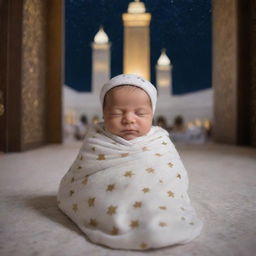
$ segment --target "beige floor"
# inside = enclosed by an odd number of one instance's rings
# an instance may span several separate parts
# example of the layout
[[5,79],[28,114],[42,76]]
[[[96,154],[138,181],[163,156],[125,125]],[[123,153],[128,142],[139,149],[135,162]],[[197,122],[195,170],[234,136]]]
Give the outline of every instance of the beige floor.
[[153,255],[188,256],[192,255],[207,256],[255,256],[256,248],[256,149],[211,144],[203,145],[181,145],[177,147],[188,171],[190,179],[190,185],[189,194],[193,204],[205,225],[201,236],[187,245],[171,247],[152,251],[144,252],[116,251],[95,245],[87,241],[75,225],[56,208],[56,194],[59,182],[74,158],[79,148],[79,144],[59,146],[54,145],[23,153],[0,155],[0,187],[1,201],[0,224],[0,255],[16,255],[25,256],[29,255],[78,256],[108,256]]

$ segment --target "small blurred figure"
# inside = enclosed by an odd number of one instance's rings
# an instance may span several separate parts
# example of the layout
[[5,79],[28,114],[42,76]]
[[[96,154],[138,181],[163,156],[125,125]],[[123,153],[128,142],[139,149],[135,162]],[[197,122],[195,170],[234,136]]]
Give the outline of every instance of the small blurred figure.
[[74,137],[78,140],[82,140],[84,137],[87,131],[87,119],[86,115],[82,114],[84,115],[81,115],[80,119],[76,125],[75,126],[75,130]]
[[161,116],[158,116],[156,121],[156,125],[161,127],[165,129],[167,128],[167,123],[165,117]]
[[184,125],[184,120],[182,116],[180,115],[179,115],[175,117],[174,122],[173,130],[174,132],[178,132],[182,133],[186,131],[186,127]]

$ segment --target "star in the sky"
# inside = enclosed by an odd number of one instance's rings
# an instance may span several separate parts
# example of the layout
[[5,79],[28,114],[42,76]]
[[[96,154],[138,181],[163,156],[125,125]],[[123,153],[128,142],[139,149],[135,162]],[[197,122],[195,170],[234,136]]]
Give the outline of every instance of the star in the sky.
[[117,206],[114,206],[112,205],[108,207],[107,214],[110,215],[116,214],[116,212]]

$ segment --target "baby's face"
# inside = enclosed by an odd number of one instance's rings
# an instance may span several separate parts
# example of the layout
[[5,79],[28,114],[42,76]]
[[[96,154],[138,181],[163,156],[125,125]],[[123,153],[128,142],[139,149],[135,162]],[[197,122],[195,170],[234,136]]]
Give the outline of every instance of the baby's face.
[[153,114],[150,99],[147,93],[143,90],[139,88],[132,86],[123,86],[114,88],[107,93],[105,97],[105,102],[103,111],[105,128],[110,132],[127,140],[131,140],[141,136],[146,135],[149,131],[152,125]]

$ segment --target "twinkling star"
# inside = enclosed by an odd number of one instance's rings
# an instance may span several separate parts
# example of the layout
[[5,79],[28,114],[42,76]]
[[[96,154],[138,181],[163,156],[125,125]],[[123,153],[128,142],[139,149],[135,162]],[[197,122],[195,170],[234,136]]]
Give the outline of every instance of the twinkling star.
[[74,193],[74,190],[70,190],[70,195],[71,197]]
[[124,175],[126,177],[131,177],[135,174],[131,171],[126,171]]
[[89,224],[91,226],[96,227],[98,224],[96,220],[97,219],[91,218]]
[[163,156],[159,153],[154,154],[159,157],[161,156]]
[[130,154],[128,153],[123,153],[122,152],[121,157],[126,157]]
[[115,188],[115,184],[109,184],[107,187],[106,191],[113,191]]
[[106,160],[105,155],[103,154],[99,154],[97,160]]
[[74,203],[72,208],[74,212],[77,212],[78,210],[78,206],[75,202],[75,205]]
[[144,188],[141,190],[145,193],[147,193],[151,190],[148,188]]
[[85,177],[84,178],[82,182],[82,184],[86,185],[88,181],[88,177],[87,176]]
[[114,226],[111,232],[112,235],[117,235],[119,233],[119,229]]
[[108,207],[107,214],[110,215],[116,214],[116,212],[117,206],[114,206],[112,205]]
[[95,203],[95,197],[91,198],[90,199],[89,197],[88,202],[89,207],[93,207]]
[[140,201],[136,201],[133,205],[134,208],[141,208],[142,204],[142,202]]
[[164,141],[160,144],[165,145],[166,145],[168,144]]
[[140,248],[144,249],[148,247],[149,246],[145,243],[141,243],[140,246]]
[[149,173],[154,173],[155,170],[152,168],[148,168],[145,170]]
[[167,192],[169,197],[174,197],[174,193],[171,191],[169,191]]
[[167,208],[164,206],[160,206],[158,207],[162,210],[166,210]]
[[163,222],[159,222],[159,226],[163,227],[167,226],[167,223]]
[[130,227],[132,228],[136,228],[139,227],[139,221],[137,220],[132,220],[130,223]]
[[181,179],[181,175],[178,173],[176,177],[180,179]]
[[168,164],[171,169],[173,166],[173,165],[170,161]]

